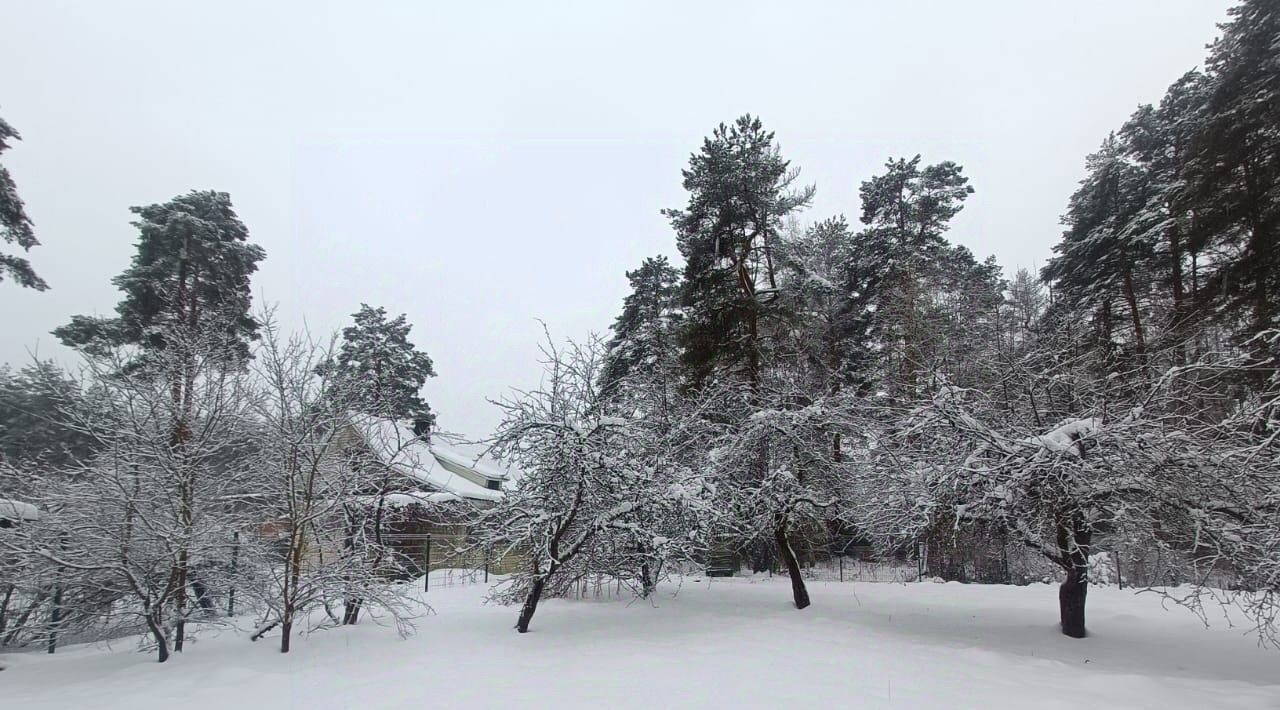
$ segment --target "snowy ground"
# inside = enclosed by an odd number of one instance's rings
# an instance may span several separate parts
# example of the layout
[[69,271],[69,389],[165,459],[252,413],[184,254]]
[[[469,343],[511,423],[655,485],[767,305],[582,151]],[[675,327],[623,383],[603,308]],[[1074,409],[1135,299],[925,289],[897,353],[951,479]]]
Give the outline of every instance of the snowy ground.
[[162,666],[120,642],[114,648],[72,647],[53,656],[25,654],[0,655],[0,707],[126,709],[282,708],[577,707],[864,707],[1081,708],[1104,707],[1195,708],[1280,707],[1280,651],[1262,649],[1239,629],[1208,629],[1183,609],[1164,610],[1156,597],[1111,589],[1089,591],[1089,640],[1063,638],[1054,626],[1056,587],[1012,587],[947,584],[812,584],[814,606],[800,613],[789,606],[786,580],[688,580],[673,599],[668,588],[656,605],[610,601],[549,601],[539,608],[530,633],[521,637],[512,630],[516,609],[482,605],[483,585],[434,588],[428,596],[437,614],[419,620],[417,635],[401,640],[391,628],[368,625],[320,632],[300,640],[286,657],[275,652],[276,639],[252,644],[235,633],[200,641],[186,654]]

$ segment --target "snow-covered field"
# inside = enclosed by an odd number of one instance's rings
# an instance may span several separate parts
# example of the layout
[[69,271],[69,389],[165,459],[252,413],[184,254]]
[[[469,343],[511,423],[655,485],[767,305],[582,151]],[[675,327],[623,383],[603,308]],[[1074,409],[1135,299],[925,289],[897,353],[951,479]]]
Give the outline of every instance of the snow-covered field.
[[812,584],[814,606],[802,612],[791,608],[786,580],[686,580],[676,597],[668,586],[657,603],[553,600],[541,605],[528,635],[513,632],[516,609],[483,605],[483,585],[434,588],[428,596],[437,614],[418,620],[418,634],[401,640],[392,629],[369,624],[315,633],[297,642],[291,655],[277,654],[274,637],[256,644],[233,632],[199,641],[188,653],[162,666],[124,642],[111,647],[70,647],[53,656],[20,653],[0,657],[0,708],[160,709],[522,707],[732,707],[1195,708],[1280,707],[1280,652],[1258,648],[1255,639],[1239,629],[1208,628],[1183,609],[1163,610],[1159,598],[1106,588],[1089,591],[1089,640],[1063,638],[1055,628],[1056,586],[1009,587],[950,584]]

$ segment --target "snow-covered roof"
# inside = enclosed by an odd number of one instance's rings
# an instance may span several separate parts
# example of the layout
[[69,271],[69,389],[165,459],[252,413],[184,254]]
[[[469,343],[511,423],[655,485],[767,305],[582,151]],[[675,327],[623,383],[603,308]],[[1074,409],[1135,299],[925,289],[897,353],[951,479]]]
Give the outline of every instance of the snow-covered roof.
[[502,497],[502,491],[488,488],[449,468],[464,469],[479,478],[500,482],[506,479],[506,475],[493,465],[483,464],[442,444],[431,444],[414,434],[412,423],[364,415],[354,415],[352,421],[367,445],[383,464],[424,485],[432,491],[474,500],[496,501]]
[[4,519],[12,521],[31,521],[38,520],[40,516],[38,508],[34,505],[19,501],[7,499],[0,499],[0,519]]
[[480,454],[472,455],[468,454],[453,446],[446,445],[438,441],[432,441],[429,446],[430,450],[435,457],[458,466],[464,467],[488,479],[499,481],[506,481],[509,477],[508,472],[500,469],[495,465],[488,462]]
[[446,492],[434,492],[430,493],[417,491],[397,493],[389,494],[383,497],[383,501],[392,506],[402,506],[429,503],[441,503],[459,501],[458,494]]

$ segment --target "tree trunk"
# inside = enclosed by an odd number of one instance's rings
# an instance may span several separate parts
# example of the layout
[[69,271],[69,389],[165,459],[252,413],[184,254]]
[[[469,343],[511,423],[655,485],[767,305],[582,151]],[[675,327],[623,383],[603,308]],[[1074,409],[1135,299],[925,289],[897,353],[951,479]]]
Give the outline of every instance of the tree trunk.
[[527,633],[530,622],[535,612],[545,585],[545,578],[539,577],[533,584],[523,604],[517,623],[516,628],[519,633]]
[[289,552],[286,562],[286,571],[282,596],[282,632],[281,653],[288,653],[290,642],[292,625],[298,608],[299,587],[301,574],[302,558],[305,542],[303,531],[296,525],[291,525]]
[[144,617],[147,625],[157,643],[158,651],[158,662],[162,663],[167,661],[170,655],[167,636],[166,638],[161,621],[159,610],[153,610],[148,611]]
[[1077,512],[1067,520],[1058,523],[1057,540],[1063,566],[1068,574],[1059,589],[1060,619],[1063,634],[1075,638],[1086,637],[1085,612],[1088,578],[1088,562],[1091,545],[1092,531]]
[[1061,629],[1064,635],[1074,638],[1082,638],[1086,637],[1085,618],[1087,587],[1087,579],[1085,574],[1074,567],[1068,571],[1066,580],[1060,585],[1059,594]]
[[1143,354],[1146,349],[1145,338],[1136,297],[1136,293],[1131,271],[1126,270],[1123,277],[1123,289],[1134,331],[1135,346],[1138,353]]
[[235,617],[235,600],[236,590],[235,586],[238,572],[239,542],[239,533],[238,531],[233,534],[233,542],[231,551],[230,568],[230,585],[227,595],[227,617]]
[[[351,509],[347,507],[344,511],[346,519],[346,532],[344,542],[344,549],[348,555],[355,556],[355,516]],[[361,603],[359,599],[354,597],[347,597],[344,601],[343,625],[353,625],[357,623]]]
[[643,562],[640,569],[642,586],[641,593],[641,598],[649,598],[656,586],[656,576],[648,562]]
[[348,599],[345,603],[344,608],[343,625],[354,625],[358,623],[358,619],[361,606],[361,601],[358,598],[354,599]]
[[797,609],[803,609],[810,605],[810,600],[796,556],[788,538],[786,517],[779,515],[775,521],[774,533],[779,553],[787,569],[791,582],[794,602]]
[[1174,318],[1174,329],[1181,329],[1185,324],[1186,311],[1185,306],[1185,296],[1183,268],[1182,262],[1183,258],[1179,227],[1175,220],[1168,230],[1168,236],[1170,248],[1170,282],[1172,291]]
[[55,589],[51,604],[50,621],[50,630],[47,648],[48,654],[54,654],[56,650],[61,623],[63,591],[62,585],[58,584]]
[[175,574],[177,578],[175,593],[175,615],[176,619],[174,643],[174,652],[180,652],[184,650],[186,605],[187,597],[186,593],[187,581],[187,568],[189,560],[187,551],[185,549],[180,552],[178,566]]
[[6,590],[3,600],[0,603],[0,639],[4,638],[8,622],[8,611],[10,601],[16,588],[14,584],[8,584]]

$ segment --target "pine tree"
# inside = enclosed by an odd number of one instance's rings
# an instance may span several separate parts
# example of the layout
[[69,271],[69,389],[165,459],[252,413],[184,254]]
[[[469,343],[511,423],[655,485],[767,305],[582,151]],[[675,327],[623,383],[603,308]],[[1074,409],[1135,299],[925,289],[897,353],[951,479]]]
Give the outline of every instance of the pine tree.
[[361,304],[360,310],[353,314],[354,324],[344,329],[338,356],[321,366],[321,371],[336,377],[339,382],[353,383],[353,389],[360,393],[354,403],[361,411],[376,416],[398,419],[412,419],[418,427],[432,428],[436,417],[419,393],[427,378],[435,376],[432,360],[425,352],[420,351],[408,339],[412,326],[408,324],[404,313],[389,321],[385,308]]
[[1151,245],[1153,277],[1163,283],[1168,290],[1157,295],[1160,301],[1168,304],[1166,317],[1158,325],[1167,326],[1169,334],[1182,333],[1202,304],[1196,287],[1197,252],[1188,246],[1188,237],[1195,223],[1196,210],[1190,207],[1180,174],[1188,158],[1191,141],[1201,121],[1209,82],[1204,74],[1192,70],[1169,87],[1158,107],[1140,105],[1118,134],[1126,157],[1140,171],[1144,187],[1142,201],[1128,217],[1123,228],[1130,242]]
[[938,275],[928,292],[929,302],[926,318],[930,333],[920,349],[929,369],[942,375],[950,382],[958,386],[986,388],[992,386],[1004,373],[999,361],[1004,325],[1005,294],[1009,286],[993,256],[979,262],[969,248],[953,244],[942,253]]
[[1071,198],[1063,223],[1069,228],[1054,250],[1057,255],[1042,270],[1043,277],[1054,282],[1057,293],[1077,307],[1106,309],[1109,318],[1113,302],[1123,301],[1132,330],[1133,350],[1142,354],[1146,345],[1138,282],[1154,251],[1151,233],[1134,232],[1127,227],[1147,201],[1150,188],[1144,172],[1127,159],[1122,145],[1113,133],[1087,161],[1087,175]]
[[872,334],[884,360],[885,374],[900,387],[900,394],[910,398],[917,394],[920,374],[927,368],[924,349],[930,334],[928,288],[944,274],[943,265],[949,249],[943,235],[973,190],[959,165],[949,161],[921,167],[919,154],[911,159],[888,160],[885,173],[862,183],[859,191],[862,204],[861,222],[868,226],[857,235],[855,255],[848,272],[848,290],[859,295],[850,301],[851,317],[873,307]]
[[663,255],[645,259],[637,270],[625,272],[633,291],[624,299],[622,312],[611,326],[613,335],[609,342],[602,373],[601,391],[611,396],[630,375],[642,370],[671,372],[678,354],[675,339],[680,321],[678,310],[678,292],[679,273]]
[[[16,244],[26,252],[39,244],[33,232],[31,219],[26,214],[24,204],[17,193],[15,183],[6,167],[0,164],[0,235],[5,243]],[[46,282],[37,275],[27,259],[15,255],[0,253],[0,279],[6,273],[20,286],[42,291],[48,288]],[[9,149],[9,139],[20,140],[20,134],[0,117],[0,154]]]
[[1183,173],[1187,200],[1197,212],[1190,245],[1199,251],[1222,250],[1229,254],[1214,276],[1226,298],[1220,311],[1228,314],[1242,306],[1251,317],[1240,333],[1245,338],[1260,330],[1280,325],[1280,216],[1280,41],[1280,6],[1273,0],[1246,0],[1229,11],[1233,19],[1221,27],[1223,34],[1211,47],[1207,65],[1211,85]]
[[774,144],[774,133],[766,131],[758,119],[746,114],[731,125],[720,124],[683,172],[683,185],[690,195],[687,207],[665,211],[677,235],[677,244],[686,261],[682,293],[686,324],[682,332],[683,358],[691,385],[699,386],[712,376],[731,374],[751,382],[759,382],[762,354],[761,323],[779,316],[773,304],[777,286],[774,256],[784,219],[811,201],[813,190],[810,186],[793,192],[790,187],[797,176]]
[[[814,189],[789,190],[797,175],[781,156],[773,137],[756,118],[745,114],[731,126],[719,125],[682,173],[689,200],[685,209],[665,211],[677,235],[677,244],[686,261],[682,295],[686,324],[682,333],[683,359],[689,383],[696,389],[711,384],[745,384],[745,412],[764,410],[766,403],[762,388],[767,364],[769,331],[786,328],[785,299],[779,299],[776,254],[785,218],[810,202]],[[791,543],[792,520],[785,505],[774,508],[770,522],[777,551],[787,567],[796,607],[803,610],[810,602]],[[768,484],[771,474],[767,443],[760,439],[757,456],[743,468],[733,472],[735,489],[748,497]]]
[[1029,341],[1036,335],[1041,318],[1048,303],[1048,299],[1041,281],[1026,268],[1018,268],[1009,289],[1008,300],[1011,318],[1006,325],[1010,340],[1015,346]]
[[139,233],[136,253],[129,268],[112,280],[124,295],[116,307],[117,318],[105,319],[75,316],[71,323],[53,331],[66,345],[79,349],[85,356],[111,363],[133,356],[130,368],[149,378],[164,382],[169,398],[166,414],[173,465],[163,469],[174,496],[171,508],[180,535],[171,573],[175,619],[173,649],[184,650],[186,617],[189,611],[187,590],[196,529],[201,515],[199,492],[212,473],[203,450],[211,440],[197,435],[199,429],[205,376],[213,369],[238,369],[248,357],[248,342],[257,337],[258,322],[250,315],[250,278],[266,252],[248,241],[248,230],[235,214],[228,193],[195,190],[164,203],[132,208]]
[[71,424],[68,410],[83,409],[83,395],[77,383],[54,365],[53,361],[40,361],[15,372],[6,366],[0,367],[0,461],[25,467],[40,465],[55,468],[64,468],[87,461],[97,450],[98,442]]
[[874,310],[862,286],[865,277],[855,273],[863,264],[856,252],[855,239],[843,215],[814,223],[800,234],[790,235],[782,243],[781,256],[782,292],[787,300],[785,309],[792,314],[792,328],[803,334],[796,342],[813,375],[821,381],[813,383],[818,391],[834,393],[850,383],[862,391],[873,377],[869,371],[872,358],[868,338],[870,319]]
[[116,308],[117,317],[108,319],[79,316],[53,332],[68,346],[94,351],[121,345],[136,345],[146,349],[163,349],[165,330],[177,328],[196,334],[209,327],[221,331],[227,357],[245,357],[259,325],[249,313],[251,303],[250,278],[265,255],[264,249],[248,241],[248,230],[235,213],[228,193],[212,191],[193,191],[164,203],[131,209],[140,218],[132,224],[139,229],[137,251],[130,266],[112,281],[124,294]]

